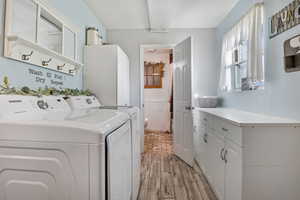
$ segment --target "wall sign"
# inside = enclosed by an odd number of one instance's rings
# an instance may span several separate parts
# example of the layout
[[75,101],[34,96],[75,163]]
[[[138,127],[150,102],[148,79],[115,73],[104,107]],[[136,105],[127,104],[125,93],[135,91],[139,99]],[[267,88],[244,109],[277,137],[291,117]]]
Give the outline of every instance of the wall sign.
[[45,72],[38,70],[30,68],[28,70],[29,75],[33,78],[36,83],[44,84],[45,86],[57,88],[58,87],[64,87],[65,76],[57,73],[49,72]]
[[300,0],[295,0],[283,9],[270,18],[269,23],[270,24],[269,26],[270,38],[272,38],[294,27],[299,24],[300,24]]

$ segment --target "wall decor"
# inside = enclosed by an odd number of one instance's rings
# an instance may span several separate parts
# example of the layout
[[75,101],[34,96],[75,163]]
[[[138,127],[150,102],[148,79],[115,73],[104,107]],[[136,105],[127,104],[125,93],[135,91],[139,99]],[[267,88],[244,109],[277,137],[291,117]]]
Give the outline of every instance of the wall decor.
[[71,25],[66,23],[64,19],[61,18],[59,14],[45,5],[39,0],[6,0],[5,34],[4,51],[4,56],[18,61],[31,64],[70,75],[73,75],[84,65],[78,61],[77,49],[78,43],[77,32],[78,29]]
[[285,71],[288,72],[293,72],[300,71],[300,34],[289,39],[284,42],[284,57]]
[[162,79],[164,75],[164,68],[165,64],[161,62],[160,63],[156,63],[144,62],[144,88],[148,89],[161,88],[162,88]]
[[278,35],[300,24],[300,1],[298,0],[294,0],[294,1],[284,8],[274,15],[269,19],[269,34],[270,38],[273,38]]

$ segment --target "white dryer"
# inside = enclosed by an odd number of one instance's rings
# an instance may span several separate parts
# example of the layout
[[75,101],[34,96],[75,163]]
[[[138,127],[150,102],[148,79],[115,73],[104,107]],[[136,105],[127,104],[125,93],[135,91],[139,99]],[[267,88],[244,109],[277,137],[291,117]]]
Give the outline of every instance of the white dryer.
[[115,112],[126,114],[128,118],[127,124],[127,131],[118,134],[114,132],[106,136],[106,173],[107,177],[106,182],[107,188],[106,186],[107,199],[112,200],[127,200],[132,199],[132,171],[133,167],[132,158],[133,157],[132,152],[132,130],[135,130],[135,126],[132,126],[132,120],[128,120],[134,115],[132,109],[131,113],[127,112],[122,112],[118,110],[114,110],[106,108],[104,109],[99,109],[101,105],[97,98],[93,96],[72,96],[64,98],[69,104],[72,110],[71,114],[69,118],[74,121],[87,122],[87,123],[92,122],[102,121],[102,113],[100,116],[99,113],[108,112],[106,113]]
[[131,165],[130,124],[128,115],[117,111],[107,110],[93,111],[90,102],[86,102],[88,109],[80,116],[70,112],[70,107],[62,97],[50,97],[44,98],[17,96],[8,96],[0,95],[0,200],[21,200],[25,199],[40,200],[129,200],[131,195],[130,180],[131,174],[127,172]]
[[111,109],[116,110],[127,113],[130,117],[131,127],[131,132],[132,138],[131,142],[132,154],[132,200],[137,200],[140,186],[141,168],[141,144],[140,146],[141,140],[141,134],[142,136],[140,125],[140,112],[139,108],[130,106],[102,106],[99,108],[104,109]]

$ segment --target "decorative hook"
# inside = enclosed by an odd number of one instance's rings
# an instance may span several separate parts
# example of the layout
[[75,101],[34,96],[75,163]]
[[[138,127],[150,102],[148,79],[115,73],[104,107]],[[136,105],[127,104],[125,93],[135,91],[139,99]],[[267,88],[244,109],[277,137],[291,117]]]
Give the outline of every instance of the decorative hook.
[[52,58],[51,58],[47,61],[42,61],[42,65],[44,66],[48,66],[49,64],[52,60]]
[[70,69],[69,72],[69,74],[74,74],[75,73],[75,69]]
[[22,60],[26,61],[30,60],[31,56],[33,55],[34,51],[31,51],[30,54],[23,54],[22,56]]
[[57,70],[59,70],[59,71],[63,69],[66,65],[67,64],[62,64],[64,65],[59,65],[57,66]]

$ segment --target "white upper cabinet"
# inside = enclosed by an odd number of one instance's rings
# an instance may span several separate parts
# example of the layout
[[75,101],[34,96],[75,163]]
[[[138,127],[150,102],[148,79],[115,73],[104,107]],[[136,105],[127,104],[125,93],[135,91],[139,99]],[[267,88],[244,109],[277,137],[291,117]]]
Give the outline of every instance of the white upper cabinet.
[[56,52],[60,54],[62,54],[63,30],[63,24],[56,19],[49,13],[44,9],[41,9],[40,12],[39,24],[38,29],[38,43],[45,47],[46,48]]
[[42,4],[37,0],[6,0],[6,10],[5,33],[5,48],[4,55],[9,58],[39,66],[49,69],[73,75],[84,65],[78,61],[77,52],[77,41],[78,41],[76,28],[68,24],[53,10]]
[[64,27],[64,45],[63,43],[64,49],[64,55],[69,58],[74,59],[76,59],[76,36],[75,32],[74,32],[70,29],[68,27]]

